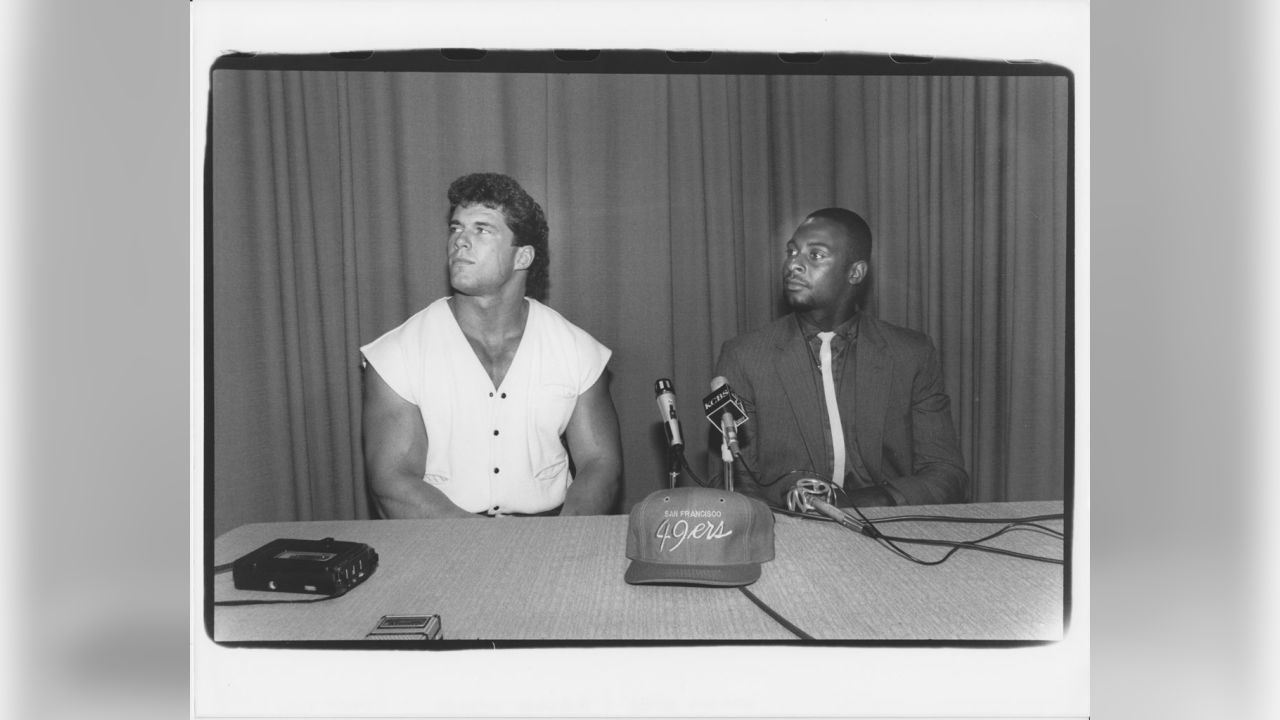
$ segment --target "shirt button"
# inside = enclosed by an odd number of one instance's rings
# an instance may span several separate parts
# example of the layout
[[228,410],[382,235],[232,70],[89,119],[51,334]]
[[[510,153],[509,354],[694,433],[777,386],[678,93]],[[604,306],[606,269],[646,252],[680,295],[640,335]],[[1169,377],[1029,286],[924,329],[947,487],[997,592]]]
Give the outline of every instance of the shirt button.
[[495,467],[493,471],[496,474],[498,474],[500,469]]
[[505,399],[507,396],[507,394],[505,392],[500,394],[501,399]]
[[488,396],[492,398],[494,395],[494,393],[489,391]]
[[494,437],[499,435],[499,430],[495,429],[493,432]]

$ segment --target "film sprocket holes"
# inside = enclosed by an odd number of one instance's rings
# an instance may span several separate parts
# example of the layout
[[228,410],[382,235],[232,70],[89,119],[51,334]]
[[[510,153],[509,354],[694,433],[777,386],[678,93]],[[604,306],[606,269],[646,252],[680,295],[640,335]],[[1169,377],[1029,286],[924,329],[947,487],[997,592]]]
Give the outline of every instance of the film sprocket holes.
[[335,596],[342,595],[371,576],[378,566],[378,554],[369,546],[362,543],[336,541],[333,537],[320,540],[290,539],[277,539],[239,558],[233,565],[233,578],[236,589],[305,593]]

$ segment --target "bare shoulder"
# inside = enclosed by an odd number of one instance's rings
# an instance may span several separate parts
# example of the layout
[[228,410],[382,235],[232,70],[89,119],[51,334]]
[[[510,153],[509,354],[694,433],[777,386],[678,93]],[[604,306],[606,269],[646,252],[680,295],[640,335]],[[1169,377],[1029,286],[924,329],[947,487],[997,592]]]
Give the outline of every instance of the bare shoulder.
[[363,408],[366,425],[372,425],[379,428],[385,424],[417,419],[421,423],[418,406],[400,395],[383,379],[372,364],[367,364],[362,371],[363,399]]

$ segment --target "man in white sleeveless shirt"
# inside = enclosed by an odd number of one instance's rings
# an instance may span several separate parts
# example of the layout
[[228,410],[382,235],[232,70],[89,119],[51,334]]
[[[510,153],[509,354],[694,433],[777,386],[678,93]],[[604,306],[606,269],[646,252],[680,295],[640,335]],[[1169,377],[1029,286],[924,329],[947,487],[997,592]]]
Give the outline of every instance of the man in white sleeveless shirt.
[[542,208],[510,176],[474,173],[455,180],[449,190],[450,214],[448,252],[450,282],[455,295],[437,300],[364,348],[364,446],[368,481],[385,518],[475,518],[516,514],[603,514],[611,511],[621,481],[621,452],[617,417],[604,371],[612,352],[540,301],[546,289],[548,228]]

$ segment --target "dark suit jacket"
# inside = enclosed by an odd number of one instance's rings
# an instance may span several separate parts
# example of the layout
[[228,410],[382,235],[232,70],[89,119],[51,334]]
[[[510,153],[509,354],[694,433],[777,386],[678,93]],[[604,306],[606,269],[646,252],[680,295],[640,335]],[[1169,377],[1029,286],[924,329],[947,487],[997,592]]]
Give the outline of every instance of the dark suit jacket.
[[[853,382],[844,381],[842,394],[837,400],[846,434],[851,433],[873,484],[886,484],[902,505],[964,502],[969,481],[959,449],[935,347],[926,335],[863,315],[859,322]],[[757,331],[739,336],[723,344],[716,373],[726,378],[743,401],[751,419],[738,430],[743,455],[764,485],[792,470],[815,471],[829,477],[833,470],[827,421],[821,401],[822,388],[796,317],[790,314]],[[744,491],[757,493],[776,503],[781,484],[759,490],[745,473],[736,474],[737,484]]]

